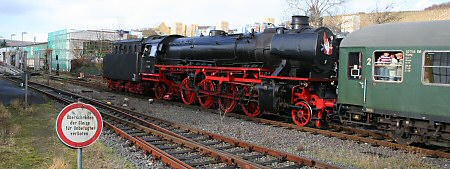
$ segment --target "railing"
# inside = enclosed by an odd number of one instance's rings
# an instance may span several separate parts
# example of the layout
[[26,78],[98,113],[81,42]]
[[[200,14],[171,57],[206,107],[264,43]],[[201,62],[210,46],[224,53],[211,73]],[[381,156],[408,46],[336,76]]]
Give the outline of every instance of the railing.
[[0,62],[0,73],[8,74],[16,76],[19,75],[23,74],[23,71],[9,64],[2,62]]

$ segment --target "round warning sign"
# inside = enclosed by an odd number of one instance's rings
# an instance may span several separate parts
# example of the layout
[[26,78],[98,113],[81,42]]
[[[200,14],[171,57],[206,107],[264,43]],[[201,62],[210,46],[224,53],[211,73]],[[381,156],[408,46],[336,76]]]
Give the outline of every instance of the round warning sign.
[[82,103],[73,103],[63,108],[57,118],[56,125],[57,134],[60,140],[65,144],[73,148],[81,148],[86,147],[94,143],[99,137],[101,133],[103,125],[102,117],[97,109],[91,105]]

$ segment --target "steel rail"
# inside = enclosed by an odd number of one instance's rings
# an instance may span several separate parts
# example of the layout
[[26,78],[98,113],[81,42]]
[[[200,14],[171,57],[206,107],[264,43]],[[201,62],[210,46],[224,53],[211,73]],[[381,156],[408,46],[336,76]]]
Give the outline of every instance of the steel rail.
[[[414,153],[418,153],[430,156],[445,158],[450,159],[450,153],[442,151],[436,150],[432,150],[424,148],[405,145],[400,144],[384,140],[382,139],[390,138],[385,134],[354,128],[347,127],[338,125],[331,125],[332,129],[337,130],[341,130],[345,132],[355,133],[353,134],[347,134],[333,131],[307,127],[303,127],[292,124],[271,120],[247,116],[234,113],[227,113],[224,115],[253,122],[273,126],[282,127],[288,129],[292,129],[297,131],[314,133],[319,134],[330,137],[334,137],[345,140],[352,140],[366,143],[371,144],[376,146],[380,146],[389,147],[395,149],[399,149]],[[171,106],[173,104],[194,109],[199,109],[199,107],[192,105],[187,105],[180,103],[174,102],[170,102]],[[214,113],[218,114],[215,110],[207,109],[201,109]],[[370,136],[376,139],[369,138],[364,136]],[[160,101],[163,103],[169,101]],[[359,134],[359,136],[354,134]]]
[[[139,125],[129,122],[123,120],[105,113],[101,112],[104,117],[113,119],[119,121],[123,123],[127,123],[146,132],[163,137],[176,142],[180,144],[202,152],[202,153],[213,157],[232,166],[234,162],[241,168],[252,169],[265,168],[269,168],[238,158],[233,158],[204,146],[193,143],[158,131]],[[134,143],[139,147],[153,155],[172,168],[194,168],[179,160],[167,153],[150,144],[139,138],[135,138],[111,124],[105,121],[105,126],[112,127],[113,130],[121,136],[129,140]],[[53,94],[47,91],[36,88],[37,87],[30,86],[30,88],[34,89],[47,95],[51,97],[64,102],[67,104],[74,102],[62,97]],[[78,96],[78,95],[67,92],[41,84],[37,83],[32,83],[38,85],[62,92],[71,95]]]
[[208,155],[223,162],[229,164],[227,165],[233,166],[233,164],[237,164],[240,168],[244,168],[253,169],[264,168],[268,169],[268,167],[267,167],[238,158],[232,157],[230,157],[224,153],[213,150],[207,147],[194,142],[188,141],[175,136],[158,131],[138,124],[129,121],[116,117],[110,115],[106,115],[110,117],[107,117],[116,120],[114,121],[119,121],[122,123],[126,123],[131,126],[143,131],[147,132],[147,133],[162,137],[165,139],[172,141],[179,144],[201,152],[204,154]]
[[[169,134],[180,139],[187,140],[192,142],[196,142],[195,141],[179,135],[163,128],[136,117],[125,112],[124,111],[132,112],[133,114],[150,119],[155,120],[169,124],[178,128],[184,128],[203,135],[232,144],[237,146],[244,147],[257,152],[261,152],[282,159],[289,161],[295,162],[296,164],[319,168],[339,168],[334,166],[321,162],[309,159],[299,157],[291,154],[273,150],[267,148],[244,142],[234,139],[224,137],[213,133],[209,133],[186,126],[174,124],[174,123],[155,118],[144,114],[125,109],[107,104],[97,100],[89,98],[76,94],[68,92],[38,83],[33,84],[39,85],[71,95],[85,100],[93,103],[96,105],[106,108],[130,117],[134,120],[145,124],[145,125],[155,129]],[[265,167],[254,163],[252,164],[247,161],[242,159],[238,156],[221,151],[217,151],[235,159],[232,160],[241,166],[248,167],[252,165],[258,168],[265,168]],[[118,120],[120,118],[113,117],[109,117]],[[104,114],[108,116],[110,115]]]
[[[147,152],[160,160],[166,165],[172,168],[179,169],[192,169],[194,168],[181,161],[153,146],[146,144],[146,142],[140,139],[134,137],[128,134],[116,127],[107,122],[104,122],[105,126],[109,127],[114,131],[120,136],[130,141],[143,150]],[[48,91],[42,90],[33,86],[29,87],[44,94],[55,99],[65,103],[66,104],[70,104],[74,102],[73,100],[69,100],[69,99],[54,95]]]
[[[304,165],[312,167],[323,168],[336,168],[336,167],[325,163],[305,158],[302,158],[291,154],[270,149],[264,147],[230,138],[196,129],[185,125],[177,124],[172,122],[157,118],[141,113],[134,111],[111,105],[105,104],[94,99],[83,98],[99,105],[107,107],[116,111],[126,111],[134,114],[134,115],[124,112],[122,114],[129,116],[135,120],[140,122],[153,129],[167,133],[179,138],[190,141],[195,142],[194,140],[181,136],[173,132],[152,123],[148,122],[148,120],[142,120],[145,119],[149,119],[153,121],[163,123],[178,129],[182,129],[190,131],[198,134],[203,135],[219,140],[223,141],[235,146],[244,147],[257,152],[260,152],[283,159],[294,162],[300,165]],[[228,153],[228,155],[233,156],[233,155]],[[236,156],[235,158],[240,158]]]

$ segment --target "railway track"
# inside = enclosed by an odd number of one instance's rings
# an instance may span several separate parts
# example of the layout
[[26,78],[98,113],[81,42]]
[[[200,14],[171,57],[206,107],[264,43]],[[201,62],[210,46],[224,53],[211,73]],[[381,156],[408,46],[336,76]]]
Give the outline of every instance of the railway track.
[[68,104],[77,101],[82,101],[96,106],[100,111],[105,121],[105,125],[147,152],[158,158],[170,167],[175,168],[283,168],[287,169],[292,168],[299,168],[304,166],[320,168],[338,168],[338,167],[321,162],[270,149],[241,141],[206,132],[167,121],[151,117],[144,114],[113,106],[94,99],[89,98],[37,83],[30,83],[30,87],[45,94]]
[[[235,113],[227,113],[224,115],[231,117],[248,121],[251,121],[255,123],[267,125],[274,127],[280,127],[288,129],[319,134],[326,136],[340,138],[338,139],[351,140],[366,143],[376,146],[380,146],[389,147],[395,149],[403,150],[414,153],[418,153],[430,156],[450,159],[450,154],[447,150],[443,151],[439,150],[435,150],[419,147],[404,145],[396,143],[391,140],[389,136],[382,133],[376,132],[334,124],[329,127],[332,127],[328,130],[306,127],[301,127],[294,124],[284,122],[280,121],[268,120],[269,119],[251,117]],[[200,109],[208,111],[212,113],[219,113],[215,110],[211,109],[203,109],[198,106],[192,105],[186,105],[182,103],[175,102],[171,102],[162,100],[161,103],[166,104],[175,105],[185,107],[196,110]],[[77,84],[87,87],[93,87],[88,84]],[[134,95],[132,96],[139,97],[143,96]]]
[[107,87],[104,83],[100,82],[99,81],[98,77],[93,78],[96,80],[90,80],[87,78],[77,79],[79,78],[67,78],[59,76],[49,76],[48,78],[52,79],[53,80],[68,82],[74,84],[82,86],[84,86],[97,89],[102,91],[106,91],[104,90],[108,88]]

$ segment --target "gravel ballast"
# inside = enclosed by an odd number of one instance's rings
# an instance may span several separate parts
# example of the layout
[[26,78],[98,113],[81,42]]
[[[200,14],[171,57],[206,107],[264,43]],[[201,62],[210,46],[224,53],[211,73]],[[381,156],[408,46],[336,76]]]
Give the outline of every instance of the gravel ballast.
[[96,91],[83,93],[80,91],[89,90],[84,87],[67,84],[61,85],[61,82],[55,81],[53,84],[80,94],[86,95],[93,98],[121,106],[125,104],[127,108],[166,120],[190,126],[199,129],[237,139],[262,146],[325,162],[347,168],[450,168],[450,160],[441,158],[434,158],[428,157],[422,154],[415,154],[399,150],[394,150],[390,148],[378,146],[374,146],[349,140],[342,140],[337,138],[286,129],[258,124],[217,114],[202,110],[201,108],[195,109],[174,105],[167,102],[155,102],[151,105],[148,100],[131,96],[109,92],[100,92]]

